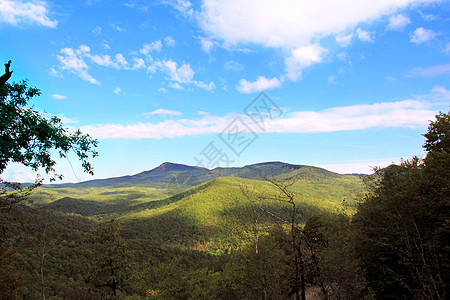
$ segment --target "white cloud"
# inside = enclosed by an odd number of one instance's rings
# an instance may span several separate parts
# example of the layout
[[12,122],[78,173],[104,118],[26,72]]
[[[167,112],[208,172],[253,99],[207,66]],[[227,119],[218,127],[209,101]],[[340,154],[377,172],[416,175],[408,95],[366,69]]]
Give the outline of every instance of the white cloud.
[[120,32],[124,32],[126,30],[120,26],[115,24],[111,24],[111,27],[116,31]]
[[43,26],[52,28],[56,28],[57,24],[58,24],[57,20],[52,20],[48,17],[47,2],[41,1],[25,2],[21,0],[2,0],[0,3],[0,21],[5,22],[14,26],[21,24],[35,24]]
[[[203,48],[206,52],[211,51],[212,45],[220,45],[226,48],[239,49],[246,45],[257,45],[274,48],[281,49],[283,53],[288,53],[285,57],[287,78],[295,81],[301,79],[301,69],[305,68],[291,52],[300,49],[314,45],[320,46],[321,40],[330,37],[335,37],[337,43],[343,46],[348,46],[353,36],[345,33],[353,31],[364,23],[368,24],[385,16],[392,15],[411,6],[417,7],[421,4],[440,1],[440,0],[344,0],[339,1],[333,0],[302,1],[294,0],[234,0],[231,5],[229,0],[203,0],[200,11],[196,12],[197,21],[204,32],[205,43]],[[361,41],[368,42],[373,42],[375,32],[364,30],[358,28],[356,34]],[[321,55],[317,56],[321,59],[316,59],[314,63],[322,62]]]
[[60,69],[69,71],[75,74],[84,80],[94,84],[101,84],[88,73],[88,66],[83,57],[84,56],[89,53],[90,50],[88,46],[82,44],[78,49],[66,48],[61,49],[60,52],[63,55],[57,55],[57,59],[61,64]]
[[424,77],[433,77],[448,74],[450,74],[450,64],[445,64],[441,65],[438,65],[425,68],[415,68],[412,70],[406,73],[407,78],[408,77],[415,77],[419,76]]
[[128,63],[123,54],[117,53],[113,58],[108,55],[95,55],[91,54],[90,46],[82,45],[78,49],[68,48],[64,48],[60,50],[60,55],[57,55],[57,59],[61,64],[60,69],[70,71],[85,80],[94,84],[99,84],[99,82],[88,73],[89,67],[87,63],[87,59],[96,64],[103,67],[112,67],[118,70],[136,70],[145,68],[145,62],[139,58],[134,58],[134,62],[132,66]]
[[335,38],[337,43],[343,47],[348,47],[346,46],[350,45],[351,41],[353,37],[353,34],[348,34],[346,35],[339,35]]
[[209,39],[205,38],[201,38],[200,41],[202,50],[207,53],[210,53],[213,47],[214,47],[214,43]]
[[238,72],[243,70],[243,65],[235,61],[231,60],[229,61],[227,61],[224,65],[224,69],[228,71],[230,71],[230,70]]
[[145,69],[146,65],[144,60],[141,58],[135,58],[133,59],[134,63],[131,69],[134,70],[136,70]]
[[175,41],[172,36],[166,36],[164,40],[168,47],[169,46],[173,46],[175,45]]
[[36,173],[30,169],[26,167],[21,164],[12,162],[14,163],[12,163],[8,164],[8,166],[1,175],[1,179],[11,182],[35,182],[38,178]]
[[147,118],[153,115],[160,115],[169,116],[167,115],[178,116],[182,114],[182,113],[178,111],[163,109],[157,109],[151,112],[147,112],[143,114]]
[[437,16],[436,16],[432,14],[423,14],[419,9],[419,12],[422,17],[425,21],[433,21],[437,19]]
[[121,91],[122,90],[118,87],[117,87],[112,91],[116,94],[119,94]]
[[305,1],[289,0],[234,0],[231,6],[229,0],[204,0],[201,10],[198,15],[200,25],[212,38],[223,41],[229,45],[237,45],[241,43],[254,43],[270,47],[293,48],[310,44],[315,39],[331,35],[338,35],[353,28],[360,23],[373,21],[385,15],[391,14],[410,5],[431,2],[427,0],[344,0],[340,1],[330,0]]
[[444,52],[445,50],[446,55],[450,55],[450,42],[446,44],[445,48]]
[[380,167],[384,168],[394,163],[399,164],[401,159],[399,158],[392,158],[390,159],[376,159],[360,161],[340,163],[338,164],[329,164],[317,165],[317,167],[320,167],[330,171],[342,174],[373,174],[373,167]]
[[132,2],[128,2],[124,4],[126,6],[130,8],[132,8],[136,9],[141,12],[143,12],[143,13],[148,11],[149,6],[136,3]]
[[297,47],[291,51],[291,55],[285,58],[285,66],[287,74],[288,79],[295,81],[301,79],[302,75],[302,70],[307,67],[313,64],[320,63],[322,60],[326,50],[318,44],[313,44],[305,46]]
[[269,79],[263,76],[258,76],[257,80],[253,82],[250,82],[245,79],[241,79],[236,89],[240,92],[246,94],[258,92],[270,89],[276,88],[281,86],[281,83],[279,79],[275,78],[273,78]]
[[74,118],[70,118],[63,115],[63,114],[59,114],[55,116],[58,117],[64,125],[65,124],[73,124],[78,123],[78,119]]
[[171,60],[163,60],[165,61],[158,62],[157,65],[162,69],[169,75],[168,79],[174,82],[179,83],[191,83],[193,80],[194,72],[191,68],[189,64],[184,64],[177,68],[177,64],[175,61]]
[[399,15],[392,15],[389,19],[389,23],[387,27],[387,30],[399,31],[403,31],[407,25],[411,23],[411,22],[410,18],[407,17],[402,14],[397,14]]
[[141,54],[147,55],[152,51],[160,52],[160,51],[162,47],[162,42],[159,40],[158,40],[151,43],[146,43],[144,44],[142,49],[139,50]]
[[[424,128],[437,112],[432,106],[450,99],[450,92],[442,87],[435,87],[429,94],[417,97],[423,100],[406,100],[394,102],[386,102],[371,104],[364,104],[331,108],[319,111],[297,111],[287,114],[282,118],[267,120],[265,124],[265,132],[272,133],[319,133],[356,130],[362,130],[372,128],[409,128],[413,129]],[[140,123],[131,125],[111,124],[104,124],[85,126],[80,129],[100,139],[111,138],[133,138],[137,139],[144,138],[170,138],[183,136],[221,133],[238,114],[233,113],[220,117],[201,113],[201,118],[197,120],[190,119],[168,120],[157,123]],[[258,127],[247,115],[239,115],[246,124],[258,131]]]
[[179,83],[175,82],[171,82],[170,84],[169,82],[169,86],[172,88],[182,90],[183,88]]
[[96,26],[92,31],[94,34],[99,35],[102,33],[102,27],[98,26]]
[[119,66],[116,68],[121,69],[121,68],[125,69],[128,69],[129,65],[125,58],[124,58],[123,54],[119,53],[115,55],[116,64]]
[[311,111],[292,112],[288,117],[281,119],[274,119],[265,126],[266,132],[293,132],[312,133],[329,132],[353,130],[359,130],[377,127],[390,127],[419,128],[426,125],[428,121],[433,118],[435,111],[428,109],[428,105],[422,102],[415,100],[406,100],[402,101],[385,103],[379,103],[368,105],[364,104],[358,105],[332,108],[317,112]]
[[190,1],[186,0],[163,0],[162,3],[173,6],[174,8],[184,16],[187,17],[189,17],[193,15],[194,11],[192,7],[192,3]]
[[58,94],[54,94],[50,95],[53,96],[51,97],[57,100],[62,100],[66,99],[66,96]]
[[102,40],[102,46],[106,49],[111,49],[111,48],[107,42],[106,40]]
[[433,31],[428,29],[424,29],[423,27],[418,27],[414,32],[410,33],[411,35],[410,43],[411,42],[416,44],[420,44],[431,40],[435,38],[437,34]]
[[423,96],[423,98],[431,102],[431,103],[438,104],[447,105],[450,100],[450,90],[448,90],[444,87],[440,86],[437,86],[432,89],[431,90],[429,94]]
[[367,31],[365,30],[360,29],[362,28],[357,28],[357,30],[356,31],[359,39],[364,42],[369,42],[373,43],[374,41],[374,32]]
[[207,84],[207,83],[200,81],[195,81],[194,84],[198,87],[204,89],[208,91],[211,91],[215,89],[215,85],[212,81]]

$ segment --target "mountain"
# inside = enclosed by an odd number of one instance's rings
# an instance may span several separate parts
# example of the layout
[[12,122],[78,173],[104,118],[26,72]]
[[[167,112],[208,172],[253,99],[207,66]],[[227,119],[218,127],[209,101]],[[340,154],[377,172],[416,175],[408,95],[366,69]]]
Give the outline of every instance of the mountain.
[[188,188],[211,180],[220,177],[236,177],[259,180],[262,179],[261,175],[270,176],[277,176],[290,173],[302,169],[313,170],[324,175],[334,177],[342,175],[325,170],[320,168],[302,165],[296,165],[280,162],[267,162],[248,165],[241,167],[230,167],[226,168],[218,167],[211,170],[201,167],[166,162],[151,170],[132,175],[103,179],[92,180],[78,183],[72,183],[45,185],[44,188],[58,189],[59,188],[98,188],[113,187],[117,188],[126,187],[149,187],[169,189],[174,188],[178,190]]

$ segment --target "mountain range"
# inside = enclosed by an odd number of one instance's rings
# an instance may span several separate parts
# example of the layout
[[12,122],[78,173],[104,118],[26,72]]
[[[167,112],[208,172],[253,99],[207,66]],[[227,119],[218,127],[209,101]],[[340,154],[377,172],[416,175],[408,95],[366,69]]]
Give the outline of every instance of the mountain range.
[[[44,186],[47,188],[65,188],[69,187],[78,188],[121,187],[139,186],[146,187],[165,188],[169,186],[177,185],[185,187],[191,187],[219,177],[235,177],[249,179],[261,180],[263,176],[277,176],[294,172],[314,174],[327,177],[334,177],[345,176],[321,168],[303,165],[297,165],[281,162],[266,162],[248,165],[241,167],[218,167],[211,170],[206,168],[168,162],[166,162],[151,170],[142,172],[137,174],[103,179],[92,180],[76,183],[54,184]],[[360,174],[349,174],[352,175],[362,175]],[[297,172],[301,170],[306,172]]]

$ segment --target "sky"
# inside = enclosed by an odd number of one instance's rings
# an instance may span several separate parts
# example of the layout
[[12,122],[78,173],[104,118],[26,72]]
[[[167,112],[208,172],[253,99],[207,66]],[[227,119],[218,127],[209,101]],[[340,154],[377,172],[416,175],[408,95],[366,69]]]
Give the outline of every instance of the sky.
[[[425,156],[422,147],[428,124],[439,111],[448,112],[450,99],[450,1],[436,0],[227,0],[126,0],[122,1],[102,0],[0,0],[0,63],[12,60],[10,82],[25,79],[43,93],[29,104],[47,116],[58,116],[69,130],[81,129],[99,140],[98,157],[92,160],[95,176],[83,172],[75,156],[57,160],[57,172],[64,175],[63,183],[134,174],[154,168],[166,161],[210,168],[236,166],[271,161],[317,166],[341,173],[370,173],[372,167],[389,165],[414,156]],[[37,174],[19,165],[11,164],[1,176],[4,180],[32,181]]]

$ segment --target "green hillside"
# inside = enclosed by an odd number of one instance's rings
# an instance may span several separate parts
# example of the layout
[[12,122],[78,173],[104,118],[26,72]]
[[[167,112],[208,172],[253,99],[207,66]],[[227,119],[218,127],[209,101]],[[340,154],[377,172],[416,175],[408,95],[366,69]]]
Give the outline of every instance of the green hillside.
[[240,168],[217,168],[213,170],[170,163],[165,163],[152,170],[135,175],[102,180],[91,181],[74,184],[48,185],[38,189],[33,195],[34,199],[42,203],[46,203],[46,207],[68,213],[72,213],[93,217],[108,217],[112,215],[121,219],[131,219],[142,218],[169,212],[179,207],[184,207],[198,217],[212,213],[222,205],[237,205],[245,200],[239,187],[244,186],[254,190],[258,195],[267,194],[268,189],[275,193],[274,186],[264,180],[262,176],[274,177],[280,180],[297,180],[291,188],[296,194],[298,202],[323,209],[337,209],[344,198],[353,199],[354,194],[362,191],[359,177],[337,174],[320,168],[275,162],[251,165]]

